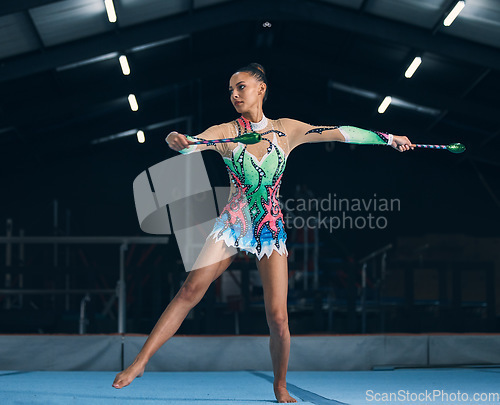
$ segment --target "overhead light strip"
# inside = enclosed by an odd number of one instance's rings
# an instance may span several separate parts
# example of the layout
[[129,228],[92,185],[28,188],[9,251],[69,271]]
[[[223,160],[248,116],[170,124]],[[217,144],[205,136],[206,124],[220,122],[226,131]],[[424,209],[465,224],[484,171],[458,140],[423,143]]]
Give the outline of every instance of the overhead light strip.
[[463,9],[465,6],[465,0],[460,0],[462,1],[458,1],[452,10],[444,20],[443,25],[447,27],[451,25]]
[[136,97],[134,94],[130,94],[128,97],[129,104],[132,111],[138,111],[139,108],[138,105]]
[[117,21],[117,18],[113,2],[113,0],[105,0],[105,5],[108,17],[109,22],[114,23]]
[[407,69],[405,73],[405,77],[407,78],[411,78],[420,65],[422,61],[421,57],[415,57],[411,64],[410,65]]
[[382,114],[385,113],[385,112],[392,101],[392,97],[390,96],[386,96],[378,108],[378,113]]
[[139,143],[144,143],[145,141],[145,135],[143,131],[142,130],[138,130],[137,133],[137,139]]
[[128,61],[126,56],[125,55],[121,55],[119,58],[119,60],[123,75],[128,76],[126,75],[130,75],[130,69]]

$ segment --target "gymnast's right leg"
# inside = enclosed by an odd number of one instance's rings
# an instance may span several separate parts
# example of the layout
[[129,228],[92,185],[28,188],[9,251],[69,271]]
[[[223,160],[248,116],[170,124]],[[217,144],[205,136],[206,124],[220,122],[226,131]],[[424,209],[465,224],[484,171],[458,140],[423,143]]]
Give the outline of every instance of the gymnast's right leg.
[[[211,283],[216,279],[224,272],[234,259],[234,255],[225,258],[213,264],[191,271],[180,289],[176,295],[167,307],[156,324],[141,350],[131,365],[123,371],[117,374],[112,386],[116,388],[122,388],[128,385],[137,377],[142,375],[149,360],[158,349],[169,339],[174,335],[191,309],[200,301],[208,289]],[[223,241],[218,241],[216,245],[223,243]]]

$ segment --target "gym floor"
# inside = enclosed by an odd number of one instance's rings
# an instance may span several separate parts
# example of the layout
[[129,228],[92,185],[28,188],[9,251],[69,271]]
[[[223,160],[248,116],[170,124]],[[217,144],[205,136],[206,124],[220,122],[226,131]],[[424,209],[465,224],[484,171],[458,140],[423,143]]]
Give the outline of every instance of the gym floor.
[[[67,371],[63,372],[37,371],[0,371],[0,401],[3,405],[18,404],[62,404],[139,404],[143,405],[164,403],[169,405],[212,404],[251,405],[277,403],[273,393],[271,372],[243,371],[215,372],[146,372],[142,378],[136,379],[131,385],[120,390],[111,387],[116,372]],[[323,405],[328,404],[338,404],[363,405],[372,403],[381,404],[458,404],[500,404],[500,366],[484,367],[397,369],[384,369],[373,371],[359,371],[309,372],[289,371],[288,376],[288,389],[298,403]]]

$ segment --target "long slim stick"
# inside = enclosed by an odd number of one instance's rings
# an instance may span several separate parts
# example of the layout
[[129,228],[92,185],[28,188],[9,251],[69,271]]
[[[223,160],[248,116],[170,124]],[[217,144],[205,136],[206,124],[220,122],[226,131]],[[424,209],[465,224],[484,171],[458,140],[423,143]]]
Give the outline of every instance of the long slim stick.
[[418,144],[411,144],[412,147],[420,148],[435,149],[447,150],[453,153],[463,153],[466,149],[464,145],[460,143],[451,143],[453,144],[445,145],[440,145]]

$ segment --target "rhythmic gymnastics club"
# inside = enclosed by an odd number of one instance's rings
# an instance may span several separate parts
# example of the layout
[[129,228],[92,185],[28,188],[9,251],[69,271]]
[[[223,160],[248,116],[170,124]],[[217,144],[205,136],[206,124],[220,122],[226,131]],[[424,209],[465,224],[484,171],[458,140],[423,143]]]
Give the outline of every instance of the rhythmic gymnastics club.
[[234,138],[229,138],[209,140],[196,141],[190,145],[202,144],[223,143],[233,142],[237,143],[240,142],[246,144],[254,144],[260,142],[262,139],[262,135],[255,132],[249,132],[251,133],[246,133],[238,137]]
[[409,146],[419,148],[438,149],[447,150],[451,152],[456,154],[461,153],[463,153],[466,149],[464,145],[460,143],[451,143],[453,144],[445,145],[440,145],[418,144],[412,144]]

